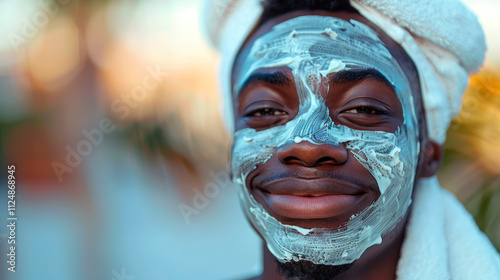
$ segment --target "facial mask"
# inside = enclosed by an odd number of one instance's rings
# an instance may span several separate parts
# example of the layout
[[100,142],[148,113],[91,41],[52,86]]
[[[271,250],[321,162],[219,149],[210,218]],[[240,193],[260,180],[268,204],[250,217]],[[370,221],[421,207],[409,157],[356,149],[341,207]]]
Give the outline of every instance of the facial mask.
[[[278,24],[270,31],[255,41],[236,76],[233,93],[238,93],[245,80],[257,69],[282,66],[287,66],[292,70],[300,103],[298,115],[286,124],[259,131],[249,128],[241,129],[235,133],[232,146],[231,167],[242,205],[248,219],[265,240],[270,251],[280,262],[306,260],[316,264],[339,265],[350,263],[360,258],[364,251],[372,245],[381,243],[383,236],[393,230],[398,222],[403,218],[410,203],[419,149],[417,124],[410,86],[403,71],[381,41],[370,28],[354,20],[348,22],[337,18],[318,16],[302,16]],[[329,143],[336,145],[344,142],[349,152],[376,178],[381,194],[373,204],[354,216],[342,228],[320,228],[306,229],[291,225],[284,225],[273,217],[254,199],[246,184],[247,176],[259,165],[268,161],[278,148],[291,142],[297,142],[308,141],[314,144]],[[329,86],[326,75],[340,71],[346,71],[356,69],[374,69],[380,72],[393,86],[403,108],[404,124],[393,133],[378,131],[355,130],[343,125],[335,124],[329,116],[329,110],[322,96],[326,96]]]

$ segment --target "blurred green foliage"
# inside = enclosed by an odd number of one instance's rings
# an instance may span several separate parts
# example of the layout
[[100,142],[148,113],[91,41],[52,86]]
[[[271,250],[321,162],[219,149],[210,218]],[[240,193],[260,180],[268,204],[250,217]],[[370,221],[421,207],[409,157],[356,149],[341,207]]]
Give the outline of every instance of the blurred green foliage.
[[462,110],[458,117],[453,121],[447,135],[447,141],[444,146],[445,154],[442,167],[439,174],[442,185],[457,195],[474,217],[479,227],[490,239],[500,252],[500,120],[500,72],[496,69],[486,68],[471,79],[469,87],[464,97]]

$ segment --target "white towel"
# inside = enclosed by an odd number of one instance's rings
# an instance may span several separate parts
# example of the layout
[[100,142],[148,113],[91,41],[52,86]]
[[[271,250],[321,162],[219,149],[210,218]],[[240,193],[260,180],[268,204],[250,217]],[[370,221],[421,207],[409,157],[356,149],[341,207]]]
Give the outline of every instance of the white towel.
[[500,280],[500,256],[488,239],[478,228],[472,217],[465,209],[455,196],[440,187],[436,177],[421,180],[417,188],[407,229],[397,270],[397,280],[444,280],[448,279],[457,280]]

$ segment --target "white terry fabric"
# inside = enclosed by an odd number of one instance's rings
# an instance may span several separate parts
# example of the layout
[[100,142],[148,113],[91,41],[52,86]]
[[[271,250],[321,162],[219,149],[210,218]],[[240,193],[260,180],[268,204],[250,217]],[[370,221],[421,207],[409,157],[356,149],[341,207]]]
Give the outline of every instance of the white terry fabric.
[[406,231],[406,236],[403,245],[397,271],[397,280],[444,280],[448,279],[459,280],[487,280],[500,279],[500,258],[498,253],[483,233],[479,230],[472,217],[454,195],[440,187],[436,177],[421,180],[416,190],[412,211]]
[[[458,0],[350,0],[352,6],[366,18],[378,26],[403,47],[414,62],[419,73],[430,138],[440,143],[444,142],[447,129],[451,121],[460,111],[463,93],[467,85],[468,75],[476,71],[483,62],[486,45],[483,31],[475,15]],[[224,106],[223,113],[228,130],[233,131],[233,110],[231,106],[231,90],[230,80],[232,67],[237,52],[257,22],[263,10],[259,0],[206,0],[203,12],[203,26],[209,39],[222,54],[220,73]]]

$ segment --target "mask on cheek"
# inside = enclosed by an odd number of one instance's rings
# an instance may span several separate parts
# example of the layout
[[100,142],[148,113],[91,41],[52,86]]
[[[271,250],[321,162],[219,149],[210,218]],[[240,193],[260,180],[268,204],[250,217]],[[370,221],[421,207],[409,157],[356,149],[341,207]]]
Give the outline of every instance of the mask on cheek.
[[[368,27],[356,21],[348,22],[337,18],[318,16],[303,16],[286,21],[277,25],[270,31],[255,41],[236,78],[234,92],[237,93],[244,82],[256,69],[285,66],[292,70],[300,103],[298,115],[286,124],[259,131],[249,128],[241,129],[234,134],[231,157],[231,169],[243,208],[248,219],[265,240],[270,251],[280,262],[306,260],[316,264],[339,265],[351,263],[359,258],[368,247],[382,242],[382,237],[394,229],[397,223],[402,219],[410,205],[419,148],[415,112],[409,83],[399,65],[373,31]],[[326,143],[337,145],[343,143],[358,162],[369,171],[377,181],[381,194],[373,204],[350,218],[346,225],[340,228],[320,228],[306,229],[291,225],[284,225],[273,217],[254,199],[246,184],[247,177],[259,165],[268,161],[278,148],[291,142],[297,142],[308,141],[314,144]],[[394,133],[375,131],[354,130],[346,126],[333,123],[323,97],[328,93],[328,83],[325,78],[330,73],[357,69],[374,69],[382,73],[392,85],[402,105],[404,122]]]

